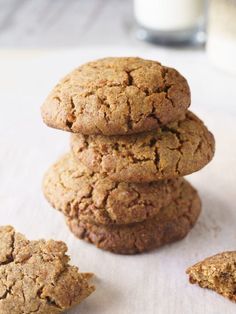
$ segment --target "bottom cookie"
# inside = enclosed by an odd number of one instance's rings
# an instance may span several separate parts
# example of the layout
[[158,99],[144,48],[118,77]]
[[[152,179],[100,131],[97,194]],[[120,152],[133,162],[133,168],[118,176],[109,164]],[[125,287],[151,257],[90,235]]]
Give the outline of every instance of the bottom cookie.
[[197,192],[185,179],[182,184],[180,196],[168,206],[161,209],[159,213],[154,217],[141,222],[127,225],[111,226],[98,225],[84,222],[77,219],[73,219],[67,218],[67,223],[72,232],[79,238],[94,244],[99,248],[120,254],[136,254],[151,250],[172,242],[177,241],[185,237],[194,225],[201,211],[201,202]]

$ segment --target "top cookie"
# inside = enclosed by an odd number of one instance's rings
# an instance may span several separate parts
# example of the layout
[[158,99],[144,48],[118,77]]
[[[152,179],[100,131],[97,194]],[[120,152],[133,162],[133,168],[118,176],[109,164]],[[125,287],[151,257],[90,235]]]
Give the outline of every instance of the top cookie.
[[130,57],[128,58],[107,58],[87,63],[76,69],[69,74],[56,85],[42,106],[42,116],[44,121],[48,126],[76,133],[91,134],[116,135],[129,134],[152,130],[160,126],[179,119],[180,116],[185,113],[190,104],[190,92],[188,84],[185,78],[173,68],[166,67],[155,61],[146,60],[139,58]]
[[72,306],[79,303],[94,291],[94,287],[89,285],[88,280],[91,274],[84,273],[80,273],[77,267],[68,264],[69,258],[66,254],[67,248],[65,243],[51,240],[47,241],[42,240],[36,241],[29,241],[24,236],[17,232],[10,226],[0,227],[0,314],[19,314],[26,313],[49,314],[55,314],[63,312]]

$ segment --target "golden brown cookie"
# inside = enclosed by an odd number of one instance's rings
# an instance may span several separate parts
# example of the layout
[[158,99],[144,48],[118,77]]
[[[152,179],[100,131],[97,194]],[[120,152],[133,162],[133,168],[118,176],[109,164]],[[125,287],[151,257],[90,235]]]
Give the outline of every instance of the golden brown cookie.
[[189,281],[193,284],[197,283],[200,287],[205,288],[211,289],[235,302],[236,302],[236,251],[228,251],[230,252],[225,252],[209,257],[202,261],[188,268],[186,272],[189,276]]
[[160,126],[178,119],[186,111],[190,104],[190,91],[186,80],[175,69],[163,66],[159,62],[129,57],[131,58],[107,58],[87,63],[74,70],[58,83],[47,98],[42,107],[42,116],[44,121],[48,126],[76,133],[112,135],[121,134],[129,134],[152,130]]
[[185,118],[177,122],[173,122],[154,131],[126,136],[113,136],[91,135],[73,134],[71,138],[71,144],[75,157],[95,172],[99,171],[108,175],[113,181],[136,182],[148,182],[163,179],[183,176],[199,170],[207,164],[212,158],[214,154],[214,137],[207,129],[199,118],[189,111]]
[[75,161],[72,154],[66,154],[48,170],[44,178],[43,185],[44,194],[53,207],[63,212],[66,216],[88,222],[102,224],[124,224],[142,221],[152,217],[158,213],[162,206],[166,206],[175,198],[179,195],[182,179],[166,180],[141,184],[135,183],[116,183],[104,175],[90,171],[82,164]]
[[24,236],[17,232],[10,226],[0,227],[0,314],[19,314],[26,313],[49,314],[55,314],[60,313],[79,303],[94,291],[94,287],[89,285],[88,280],[92,274],[84,273],[79,273],[78,268],[68,264],[69,258],[66,254],[67,248],[64,242],[50,240],[28,241]]
[[94,244],[99,248],[110,251],[114,253],[125,254],[133,254],[140,253],[151,250],[172,242],[177,241],[185,237],[194,225],[200,213],[201,207],[201,203],[198,195],[196,191],[187,181],[183,181],[179,197],[166,207],[162,208],[156,216],[141,222],[128,225],[108,226],[92,224],[83,222],[77,219],[71,219],[67,218],[67,222],[71,230],[78,238],[83,239]]

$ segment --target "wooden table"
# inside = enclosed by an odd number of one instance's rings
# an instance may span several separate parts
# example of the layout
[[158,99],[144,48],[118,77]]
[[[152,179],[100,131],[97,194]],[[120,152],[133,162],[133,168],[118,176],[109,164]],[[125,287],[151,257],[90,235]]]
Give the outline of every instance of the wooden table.
[[48,0],[0,0],[0,47],[28,48],[53,47],[70,46],[70,47],[86,45],[106,44],[117,45],[138,44],[132,35],[132,27],[133,23],[132,10],[132,0]]

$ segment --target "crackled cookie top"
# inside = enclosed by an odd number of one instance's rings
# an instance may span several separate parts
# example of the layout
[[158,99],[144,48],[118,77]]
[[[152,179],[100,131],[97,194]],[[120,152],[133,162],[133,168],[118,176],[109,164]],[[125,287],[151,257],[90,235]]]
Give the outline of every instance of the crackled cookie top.
[[212,158],[214,154],[214,140],[213,136],[206,128],[201,120],[188,110],[184,119],[171,123],[156,130],[144,133],[122,136],[110,136],[73,134],[71,138],[72,149],[76,158],[94,171],[99,171],[108,174],[110,178],[116,181],[133,182],[147,182],[161,179],[178,177],[186,175],[199,170],[207,164]]
[[200,287],[205,288],[211,289],[235,302],[236,302],[236,251],[228,251],[230,252],[225,252],[209,257],[202,261],[188,268],[187,273],[189,275],[189,279],[191,284],[197,283]]
[[65,254],[67,250],[66,245],[62,242],[50,240],[29,241],[22,235],[9,226],[0,227],[0,314],[29,314],[33,313],[42,314],[53,314],[60,313],[74,305],[79,303],[93,292],[94,287],[88,285],[88,280],[91,274],[79,273],[78,267],[68,265],[69,257]]
[[94,244],[99,248],[110,251],[114,253],[125,254],[131,254],[140,253],[151,250],[172,242],[177,241],[185,237],[196,222],[201,210],[201,203],[198,195],[196,191],[187,181],[183,180],[181,184],[179,196],[166,207],[164,207],[159,211],[157,215],[144,221],[127,225],[102,225],[87,223],[75,218],[73,219],[67,218],[67,222],[72,232],[78,237]]
[[186,111],[190,104],[190,91],[186,80],[175,69],[163,66],[159,62],[130,57],[128,58],[107,58],[88,63],[81,66],[76,69],[69,74],[57,84],[48,97],[42,107],[42,116],[45,123],[52,127],[77,133],[90,134],[99,134],[110,135],[134,133],[151,130],[170,122],[177,120]]
[[105,175],[94,173],[86,168],[83,164],[76,162],[71,154],[67,154],[51,167],[45,175],[43,185],[44,193],[49,202],[57,209],[62,211],[65,215],[71,218],[78,218],[84,221],[93,222],[103,224],[126,224],[141,221],[156,215],[163,206],[167,206],[171,201],[179,195],[182,179],[165,180],[156,182],[139,184],[131,183],[123,183],[114,182]]

